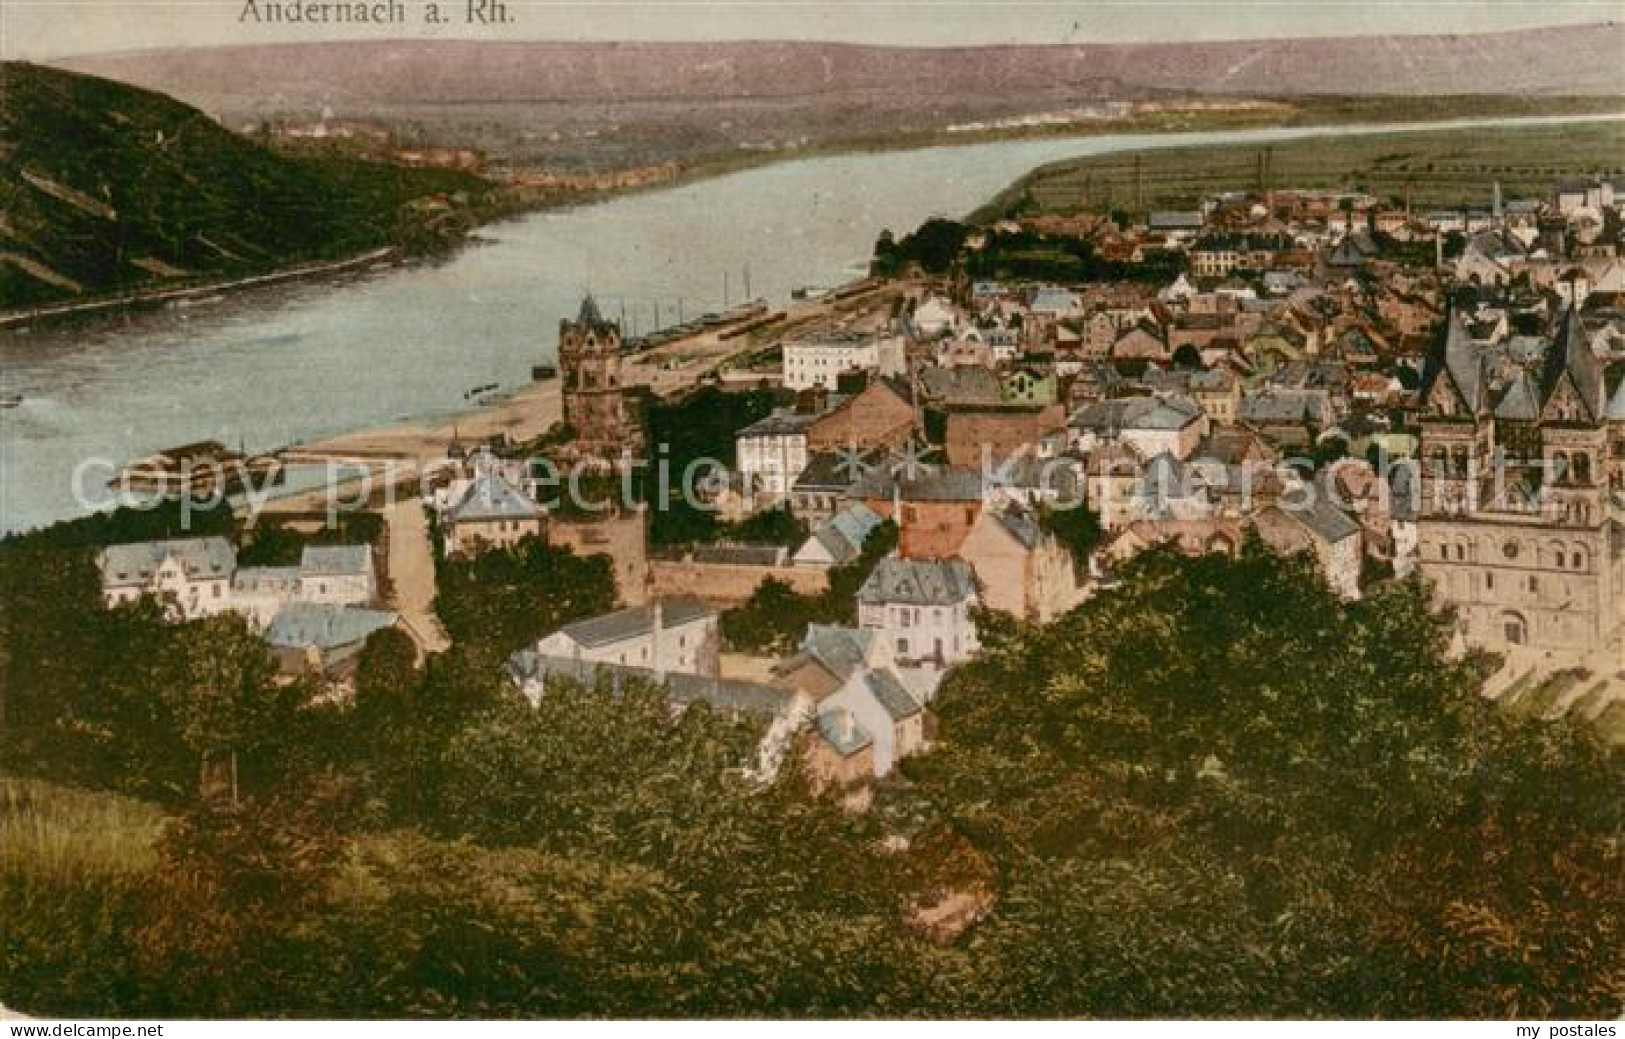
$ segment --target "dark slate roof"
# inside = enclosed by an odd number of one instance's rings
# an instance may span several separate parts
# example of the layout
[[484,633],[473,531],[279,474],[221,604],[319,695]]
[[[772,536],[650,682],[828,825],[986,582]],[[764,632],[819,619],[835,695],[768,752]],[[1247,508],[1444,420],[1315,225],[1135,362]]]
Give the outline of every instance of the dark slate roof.
[[1438,379],[1448,375],[1462,395],[1469,414],[1478,414],[1484,406],[1483,358],[1466,325],[1465,317],[1454,307],[1447,315],[1445,335],[1436,344],[1425,365],[1420,387],[1420,399],[1428,400]]
[[781,564],[784,551],[781,547],[773,545],[739,544],[718,543],[697,545],[692,554],[694,561],[701,562],[756,566],[774,566]]
[[1148,220],[1148,227],[1153,230],[1200,229],[1203,225],[1203,217],[1199,211],[1151,211]]
[[867,667],[865,656],[874,636],[870,631],[833,625],[810,624],[804,636],[799,655],[814,661],[839,680],[844,681],[854,673]]
[[1178,395],[1120,398],[1090,402],[1073,413],[1068,425],[1078,429],[1120,431],[1126,429],[1155,430],[1178,430],[1201,418],[1202,408],[1189,398]]
[[[652,630],[655,603],[631,607],[575,622],[559,630],[582,645],[592,647],[604,645],[647,634]],[[702,600],[692,597],[673,597],[660,600],[663,626],[669,628],[716,615],[716,611]]]
[[314,648],[326,650],[361,642],[374,632],[392,625],[398,620],[395,613],[348,606],[317,603],[292,603],[282,608],[271,621],[264,634],[265,641],[273,646],[288,648]]
[[589,293],[583,299],[579,309],[576,324],[595,332],[602,332],[614,329],[615,325],[604,318],[594,297]]
[[578,314],[577,323],[588,325],[601,324],[603,319],[594,297],[589,293],[583,297]]
[[1327,415],[1327,391],[1315,389],[1272,389],[1243,395],[1238,416],[1244,421],[1259,424],[1321,422]]
[[920,474],[911,479],[906,477],[900,482],[901,498],[906,501],[975,501],[981,499],[983,492],[982,475],[976,468],[945,466],[932,472]]
[[826,490],[841,491],[849,489],[859,481],[862,471],[879,465],[884,453],[874,449],[854,456],[847,452],[839,451],[818,452],[811,454],[805,467],[794,483],[794,489],[798,491]]
[[307,546],[303,548],[299,569],[302,574],[338,576],[362,574],[367,571],[370,563],[370,548],[365,545],[335,545],[331,546]]
[[473,480],[458,502],[448,510],[448,516],[453,522],[532,519],[541,516],[540,506],[496,472],[490,471],[480,474]]
[[146,583],[165,559],[172,556],[177,559],[190,579],[230,576],[235,568],[236,552],[230,541],[221,537],[201,538],[143,542],[109,546],[101,552],[99,561],[103,581],[108,584]]
[[883,668],[869,671],[864,677],[867,687],[894,722],[920,714],[923,709],[919,703],[904,687],[892,671]]
[[820,736],[838,753],[844,757],[857,753],[872,744],[872,737],[849,711],[843,708],[834,708],[819,713],[817,721]]
[[813,535],[828,552],[837,564],[846,563],[858,556],[869,535],[884,521],[882,517],[860,501],[843,509],[819,526]]
[[749,714],[772,720],[787,715],[793,707],[794,694],[769,685],[681,673],[659,674],[650,669],[625,665],[598,663],[566,657],[540,655],[531,650],[524,650],[510,656],[504,668],[510,680],[521,687],[533,681],[545,684],[550,678],[571,681],[590,689],[597,688],[601,681],[615,692],[634,681],[665,688],[669,702],[681,706],[704,702],[719,710]]
[[945,606],[957,604],[976,595],[976,586],[969,566],[961,560],[920,560],[889,556],[879,561],[857,593],[858,602],[869,604],[899,603],[922,606]]
[[915,472],[878,470],[869,474],[853,491],[854,496],[872,499],[897,497],[904,501],[917,502],[929,501],[972,502],[982,500],[984,490],[981,471],[970,467],[938,466],[919,466]]
[[1035,548],[1042,542],[1042,531],[1035,516],[1029,511],[1013,504],[992,512],[992,518],[1020,544],[1030,550]]
[[1361,529],[1358,523],[1345,512],[1317,493],[1310,507],[1282,509],[1327,542],[1334,544],[1358,533]]
[[814,413],[793,411],[788,409],[778,411],[740,430],[736,437],[776,436],[802,434],[822,416],[823,412]]
[[1604,373],[1602,363],[1586,340],[1584,329],[1578,311],[1572,306],[1565,311],[1551,347],[1548,351],[1542,381],[1542,403],[1548,402],[1566,371],[1589,413],[1587,417],[1594,421],[1599,420],[1606,410]]
[[1526,372],[1519,371],[1515,376],[1503,395],[1494,412],[1495,417],[1502,420],[1533,421],[1539,418],[1539,403],[1536,389]]

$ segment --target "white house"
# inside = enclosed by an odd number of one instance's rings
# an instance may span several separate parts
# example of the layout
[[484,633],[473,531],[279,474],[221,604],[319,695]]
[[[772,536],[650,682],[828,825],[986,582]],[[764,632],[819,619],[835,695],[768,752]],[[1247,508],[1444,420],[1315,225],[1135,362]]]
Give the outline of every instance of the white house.
[[783,383],[786,388],[800,390],[820,387],[832,391],[837,390],[839,375],[849,372],[869,372],[884,376],[903,374],[906,367],[903,340],[898,336],[877,336],[838,331],[820,333],[785,342],[783,346]]
[[445,552],[448,556],[475,553],[485,548],[512,546],[526,537],[540,534],[544,510],[527,494],[494,469],[488,469],[478,473],[460,496],[441,515]]
[[883,517],[863,503],[859,502],[846,507],[817,527],[793,556],[793,564],[800,566],[828,567],[847,563],[858,557],[868,536],[884,522]]
[[249,617],[259,627],[265,628],[284,607],[295,603],[340,606],[366,606],[377,598],[377,581],[371,550],[365,545],[305,546],[299,565],[288,567],[244,567],[236,570],[231,580],[230,608]]
[[978,602],[978,591],[972,569],[961,559],[940,560],[906,559],[894,555],[881,560],[857,593],[859,626],[883,639],[894,660],[906,666],[930,663],[938,669],[969,658],[978,649],[977,632],[971,612]]
[[1163,396],[1116,398],[1089,403],[1075,411],[1068,424],[1073,447],[1083,452],[1091,452],[1104,445],[1119,444],[1130,447],[1142,457],[1149,458],[1165,452],[1178,459],[1185,459],[1210,429],[1209,418],[1199,404],[1184,395],[1171,394]]
[[236,567],[236,550],[229,540],[218,536],[114,545],[103,549],[98,558],[104,605],[113,606],[131,602],[148,595],[170,600],[183,619],[190,620],[231,610],[231,580]]
[[230,611],[245,615],[257,629],[264,630],[284,608],[294,604],[359,607],[371,604],[377,598],[377,584],[371,549],[365,545],[305,546],[298,566],[237,568],[235,547],[225,538],[211,537],[108,546],[99,556],[104,604],[112,607],[149,595],[172,601],[180,619],[189,620]]
[[299,568],[298,595],[299,601],[340,605],[356,605],[372,601],[376,595],[376,578],[371,551],[366,545],[316,545],[303,548]]
[[889,776],[897,762],[925,748],[923,699],[909,688],[908,680],[895,665],[880,634],[866,630],[816,624],[809,627],[798,653],[774,669],[778,685],[815,701],[819,735],[838,750],[861,745],[872,752],[874,778]]
[[659,674],[672,673],[717,676],[719,668],[719,614],[697,597],[672,597],[572,623],[539,640],[533,649],[538,656],[571,659],[593,664],[609,664],[645,668]]
[[809,410],[803,411],[780,411],[741,430],[735,435],[736,459],[742,491],[748,499],[759,502],[764,498],[769,502],[787,497],[799,476],[809,463],[808,429],[822,414]]
[[916,335],[921,338],[932,338],[957,329],[963,320],[963,315],[952,303],[937,296],[929,296],[917,305],[911,317],[911,323]]

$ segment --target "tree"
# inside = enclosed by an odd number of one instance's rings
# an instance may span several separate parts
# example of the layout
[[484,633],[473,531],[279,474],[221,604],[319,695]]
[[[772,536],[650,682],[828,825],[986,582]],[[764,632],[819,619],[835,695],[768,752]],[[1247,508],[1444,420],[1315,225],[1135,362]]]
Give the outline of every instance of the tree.
[[294,687],[278,687],[273,681],[277,669],[264,642],[250,630],[241,615],[228,613],[181,625],[169,650],[169,671],[174,680],[160,690],[174,716],[178,736],[199,762],[202,784],[210,782],[210,770],[217,766],[223,771],[218,780],[227,787],[233,800],[238,796],[240,758],[256,759],[256,753],[272,745],[291,718],[298,694]]
[[761,653],[787,652],[794,648],[808,624],[819,620],[823,612],[818,598],[800,594],[783,580],[765,577],[742,606],[725,611],[721,618],[721,632],[728,645],[739,650]]
[[1039,518],[1042,529],[1056,537],[1071,552],[1075,566],[1083,568],[1104,535],[1097,514],[1085,505],[1079,504],[1072,508],[1048,507],[1041,509]]
[[532,536],[509,548],[489,549],[470,559],[446,560],[439,569],[436,610],[455,644],[485,649],[499,660],[569,621],[605,612],[614,606],[616,589],[611,560],[601,555],[578,557],[567,548],[555,547]]
[[1200,352],[1193,343],[1183,343],[1173,354],[1173,363],[1176,369],[1196,371],[1205,369]]
[[357,711],[374,711],[383,719],[398,718],[400,713],[398,706],[406,701],[418,679],[416,644],[406,632],[395,626],[379,629],[367,637],[358,660],[355,678]]
[[[936,752],[903,763],[913,789],[995,862],[1007,884],[995,913],[971,938],[986,1012],[1037,1015],[1139,1016],[1199,1012],[1243,1016],[1430,1016],[1489,1011],[1604,1016],[1619,1012],[1617,935],[1625,917],[1618,890],[1600,892],[1621,861],[1612,840],[1625,816],[1617,795],[1625,763],[1582,731],[1508,720],[1478,696],[1479,674],[1447,654],[1452,618],[1433,612],[1420,581],[1387,582],[1356,604],[1340,604],[1307,559],[1274,557],[1254,536],[1238,559],[1149,551],[1122,568],[1123,584],[1042,629],[1013,623],[984,634],[984,653],[950,673],[934,704],[941,723]],[[1535,947],[1574,949],[1561,957],[1534,955]]]

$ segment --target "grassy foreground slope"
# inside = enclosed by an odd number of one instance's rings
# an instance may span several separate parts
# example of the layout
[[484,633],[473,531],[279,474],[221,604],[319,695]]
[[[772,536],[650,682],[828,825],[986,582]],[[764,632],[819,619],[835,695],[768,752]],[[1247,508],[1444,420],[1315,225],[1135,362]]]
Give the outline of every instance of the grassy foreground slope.
[[[259,273],[297,262],[338,258],[386,245],[422,245],[456,222],[451,208],[485,190],[485,183],[469,175],[338,160],[297,159],[279,156],[220,127],[200,111],[161,95],[102,79],[20,63],[4,63],[0,73],[0,308],[145,288],[161,283]],[[425,205],[427,197],[445,198],[445,204]]]
[[[1065,160],[1037,168],[1002,192],[976,215],[983,217],[1110,208],[1167,208],[1193,205],[1203,193],[1276,188],[1360,189],[1401,199],[1409,188],[1412,205],[1417,208],[1489,204],[1492,183],[1499,181],[1506,197],[1547,194],[1558,177],[1580,174],[1618,174],[1625,170],[1625,121],[1599,121],[1559,125],[1412,131],[1304,138],[1264,145],[1193,146]],[[1268,185],[1260,177],[1260,156],[1269,164]]]

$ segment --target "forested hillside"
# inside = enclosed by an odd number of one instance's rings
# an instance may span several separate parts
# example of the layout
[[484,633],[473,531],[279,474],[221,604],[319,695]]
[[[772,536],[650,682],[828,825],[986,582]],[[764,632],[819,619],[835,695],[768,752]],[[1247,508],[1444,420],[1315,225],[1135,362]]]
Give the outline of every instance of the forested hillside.
[[281,156],[224,129],[198,110],[155,93],[104,79],[11,61],[0,69],[0,308],[273,270],[295,262],[336,259],[386,245],[424,246],[461,230],[457,211],[475,202],[489,187],[473,175],[335,159]]

